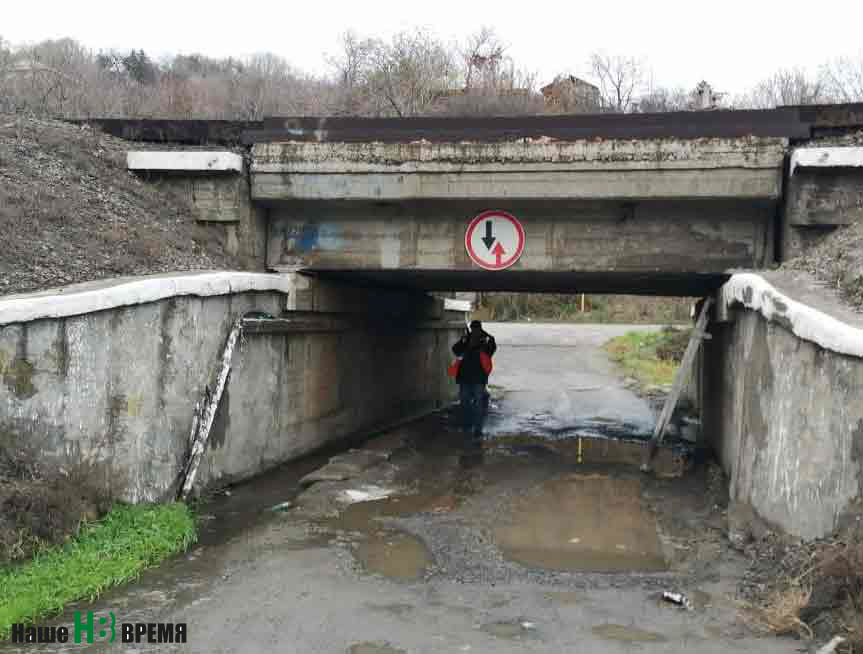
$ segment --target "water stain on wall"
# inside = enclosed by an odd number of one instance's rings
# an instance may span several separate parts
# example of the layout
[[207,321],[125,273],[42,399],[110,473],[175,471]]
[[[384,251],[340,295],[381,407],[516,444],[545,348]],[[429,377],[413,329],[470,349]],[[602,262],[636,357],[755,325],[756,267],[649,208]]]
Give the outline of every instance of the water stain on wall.
[[853,430],[852,435],[851,456],[852,460],[858,464],[860,471],[861,479],[863,479],[863,419],[858,420],[856,428]]
[[33,378],[35,371],[35,367],[26,358],[20,357],[16,357],[4,366],[0,361],[0,368],[2,368],[3,381],[9,390],[14,394],[17,399],[24,400],[28,399],[36,395],[37,390],[33,382]]

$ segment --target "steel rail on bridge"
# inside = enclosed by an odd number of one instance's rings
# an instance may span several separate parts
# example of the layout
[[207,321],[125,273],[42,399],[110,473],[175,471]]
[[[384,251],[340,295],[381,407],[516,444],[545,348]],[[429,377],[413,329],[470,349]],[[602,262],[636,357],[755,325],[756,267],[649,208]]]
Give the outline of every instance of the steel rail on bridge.
[[788,106],[765,110],[721,110],[661,113],[544,115],[477,117],[418,117],[396,118],[332,117],[272,117],[259,121],[204,120],[92,119],[73,121],[97,126],[107,133],[127,140],[195,145],[236,145],[272,141],[392,142],[422,140],[431,142],[500,141],[545,137],[560,140],[603,138],[616,139],[739,137],[748,136],[783,137],[795,140],[863,128],[863,103],[851,104]]

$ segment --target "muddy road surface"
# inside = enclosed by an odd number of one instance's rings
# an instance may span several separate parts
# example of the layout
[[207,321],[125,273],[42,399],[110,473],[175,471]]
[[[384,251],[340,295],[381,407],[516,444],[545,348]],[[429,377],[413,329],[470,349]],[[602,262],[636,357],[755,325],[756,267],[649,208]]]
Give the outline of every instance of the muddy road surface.
[[[497,337],[492,410],[482,448],[466,448],[449,410],[373,438],[361,447],[332,457],[315,457],[291,464],[211,499],[204,505],[201,541],[187,553],[91,604],[79,604],[51,624],[72,625],[73,610],[113,611],[119,622],[186,622],[188,644],[98,643],[88,646],[95,651],[289,652],[370,654],[460,652],[699,652],[797,652],[801,644],[790,639],[760,638],[741,623],[733,593],[747,562],[726,543],[724,484],[715,466],[700,463],[680,478],[647,476],[631,465],[581,462],[572,449],[557,446],[584,435],[636,437],[651,432],[656,408],[623,387],[621,376],[599,346],[628,328],[616,326],[489,325],[485,328]],[[6,643],[0,652],[71,651],[85,646],[29,645],[16,649]],[[662,600],[663,590],[685,593],[688,608]]]

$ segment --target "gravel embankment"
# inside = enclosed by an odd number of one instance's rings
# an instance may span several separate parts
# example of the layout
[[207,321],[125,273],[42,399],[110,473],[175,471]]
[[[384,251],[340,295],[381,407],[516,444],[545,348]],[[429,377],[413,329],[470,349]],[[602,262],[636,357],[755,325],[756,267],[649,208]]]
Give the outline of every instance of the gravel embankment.
[[39,120],[0,114],[0,230],[4,241],[0,259],[0,295],[35,291],[74,283],[121,276],[192,270],[243,268],[240,261],[226,253],[219,236],[196,223],[185,200],[144,183],[125,169],[125,154],[131,144],[91,129],[58,121]]

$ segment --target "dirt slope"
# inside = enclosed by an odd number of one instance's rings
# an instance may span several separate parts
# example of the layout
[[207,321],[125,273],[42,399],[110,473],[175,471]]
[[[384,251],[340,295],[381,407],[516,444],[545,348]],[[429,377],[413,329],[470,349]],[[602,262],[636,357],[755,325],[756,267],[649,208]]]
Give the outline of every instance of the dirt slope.
[[[807,272],[841,292],[842,296],[857,310],[863,310],[863,225],[859,223],[838,229],[826,237],[806,254],[785,263],[783,267]],[[863,129],[846,134],[826,136],[809,141],[804,147],[847,146],[863,146]]]
[[78,282],[126,275],[201,269],[242,268],[241,263],[226,253],[218,237],[196,223],[183,199],[150,188],[125,170],[125,154],[131,144],[90,129],[61,122],[30,119],[0,114],[0,237],[4,243],[0,253],[0,295],[32,291]]
[[803,270],[838,290],[846,301],[858,311],[863,311],[863,223],[858,223],[838,229],[825,238],[809,252],[784,264],[783,267],[798,270]]

